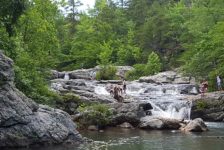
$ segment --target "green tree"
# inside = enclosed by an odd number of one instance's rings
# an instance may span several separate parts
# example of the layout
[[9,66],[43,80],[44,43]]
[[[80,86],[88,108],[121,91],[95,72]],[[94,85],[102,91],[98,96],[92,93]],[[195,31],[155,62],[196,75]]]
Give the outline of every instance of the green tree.
[[146,67],[145,70],[145,74],[150,75],[152,75],[159,72],[160,70],[161,72],[161,64],[159,56],[154,52],[152,52],[148,57],[148,61],[145,67]]
[[27,0],[3,0],[1,1],[0,2],[0,18],[1,26],[2,24],[5,28],[10,37],[15,33],[14,28],[20,16],[24,11],[28,2]]

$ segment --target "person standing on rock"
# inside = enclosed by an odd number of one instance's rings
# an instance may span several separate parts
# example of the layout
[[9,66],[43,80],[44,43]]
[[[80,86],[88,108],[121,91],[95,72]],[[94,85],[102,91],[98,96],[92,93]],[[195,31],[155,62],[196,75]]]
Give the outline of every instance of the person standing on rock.
[[208,88],[208,81],[204,80],[201,82],[201,89],[200,87],[201,96],[204,97],[206,92],[207,92]]
[[122,82],[124,94],[126,94],[126,82],[124,78],[123,81],[124,82]]
[[221,79],[219,75],[216,77],[217,84],[217,88],[220,92],[222,90]]

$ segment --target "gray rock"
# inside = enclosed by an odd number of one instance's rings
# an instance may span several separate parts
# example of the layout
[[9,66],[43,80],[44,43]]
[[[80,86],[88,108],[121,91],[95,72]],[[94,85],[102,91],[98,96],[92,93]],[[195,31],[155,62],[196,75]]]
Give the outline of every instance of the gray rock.
[[199,93],[199,87],[197,85],[191,84],[184,84],[180,86],[179,89],[181,94],[196,95],[200,94]]
[[125,122],[127,122],[134,126],[134,127],[138,125],[140,122],[140,118],[146,116],[146,112],[152,108],[150,104],[145,102],[135,102],[131,103],[112,103],[107,105],[112,108],[113,112],[112,121],[111,120],[111,125],[115,125],[113,126],[119,125]]
[[1,78],[0,93],[0,147],[20,147],[32,145],[47,144],[72,143],[79,143],[83,141],[82,138],[76,129],[75,125],[68,114],[60,110],[51,108],[47,106],[37,104],[28,98],[15,87],[13,83],[14,73],[12,67],[12,61],[6,57],[0,52],[0,74]]
[[123,123],[119,125],[117,125],[117,127],[124,128],[129,128],[133,129],[134,128],[130,123],[126,122]]
[[180,128],[181,126],[181,124],[179,124],[183,121],[181,120],[172,119],[164,118],[159,118],[148,116],[141,118],[139,126],[139,128],[144,129],[176,129],[176,130]]
[[88,125],[88,130],[93,131],[98,131],[98,127],[94,125],[90,125],[89,127]]
[[51,80],[56,79],[63,79],[65,75],[65,72],[59,72],[56,70],[51,70],[50,80],[51,78]]
[[75,94],[79,97],[82,102],[89,103],[94,103],[98,102],[103,103],[109,103],[117,101],[112,97],[109,95],[104,95],[99,93],[95,93],[94,89],[95,87],[88,85],[88,81],[83,79],[74,79],[70,80],[58,79],[53,79],[55,80],[51,80],[51,88],[55,91],[61,94],[71,93]]
[[195,119],[190,121],[185,127],[181,129],[182,131],[191,132],[199,132],[208,131],[208,129],[204,122],[201,118],[197,118]]
[[14,71],[12,69],[13,61],[9,58],[3,55],[1,51],[0,52],[0,85],[1,85],[14,80]]
[[162,84],[195,84],[195,79],[191,77],[187,77],[177,73],[178,72],[172,71],[165,71],[167,72],[162,72],[152,76],[148,76],[142,77],[138,80],[141,82],[151,83]]
[[69,75],[70,79],[87,79],[89,80],[96,77],[96,72],[99,70],[95,68],[90,68],[92,69],[80,69],[69,72]]
[[[69,76],[70,79],[85,79],[89,80],[91,79],[95,79],[96,75],[96,74],[101,68],[98,66],[94,67],[96,68],[84,69],[80,69],[72,71],[67,72]],[[116,75],[123,78],[125,75],[125,73],[129,71],[134,69],[133,67],[129,66],[115,66],[117,69]],[[51,79],[64,78],[64,76],[66,72],[60,72],[53,70],[51,72]]]
[[190,97],[191,101],[192,99],[192,103],[191,118],[193,119],[197,118],[201,118],[206,121],[215,121],[215,122],[219,121],[224,122],[224,112],[223,114],[224,108],[224,92],[222,91],[218,92],[206,93],[204,97],[202,97],[199,95]]
[[190,77],[188,77],[176,76],[173,82],[175,84],[190,84]]
[[168,71],[166,72],[162,72],[152,76],[142,77],[138,80],[141,82],[154,83],[160,84],[163,83],[172,83],[174,81],[175,77],[177,74],[176,72],[172,71]]

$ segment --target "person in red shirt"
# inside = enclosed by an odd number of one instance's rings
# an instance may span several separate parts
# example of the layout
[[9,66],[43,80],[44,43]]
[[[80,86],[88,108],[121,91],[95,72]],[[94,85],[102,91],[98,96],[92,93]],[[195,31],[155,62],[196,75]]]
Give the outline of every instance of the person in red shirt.
[[202,98],[203,96],[204,98],[206,91],[207,93],[208,87],[208,81],[204,80],[201,82],[200,90]]

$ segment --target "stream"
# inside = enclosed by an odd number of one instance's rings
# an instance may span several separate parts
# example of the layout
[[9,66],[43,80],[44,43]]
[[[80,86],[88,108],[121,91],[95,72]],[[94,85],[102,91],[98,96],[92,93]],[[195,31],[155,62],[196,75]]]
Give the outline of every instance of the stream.
[[85,131],[81,131],[81,134],[86,137],[95,140],[91,143],[78,146],[80,147],[68,145],[37,148],[19,149],[22,150],[223,150],[224,144],[224,123],[220,123],[206,122],[207,125],[210,131],[206,132],[198,133],[184,133],[180,131],[176,130],[148,130],[130,129],[110,128],[101,133],[99,132]]

